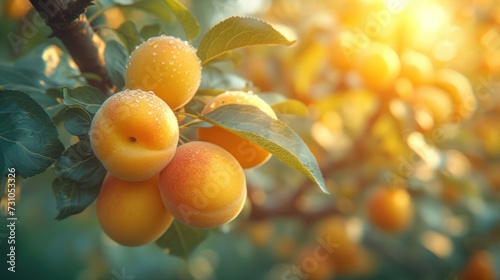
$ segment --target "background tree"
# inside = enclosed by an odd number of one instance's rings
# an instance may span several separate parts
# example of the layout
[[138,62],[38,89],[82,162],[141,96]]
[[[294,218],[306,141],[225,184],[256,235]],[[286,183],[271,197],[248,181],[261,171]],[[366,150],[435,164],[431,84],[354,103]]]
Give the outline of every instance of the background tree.
[[[16,278],[46,275],[51,279],[273,279],[494,279],[500,276],[500,255],[498,245],[500,218],[498,209],[500,137],[498,130],[499,99],[498,90],[500,33],[498,29],[500,5],[493,1],[408,1],[190,0],[85,1],[7,0],[3,2],[0,35],[0,145],[2,178],[0,250],[7,253],[7,217],[17,217],[16,240]],[[177,37],[193,46],[202,68],[200,85],[189,102],[168,103],[176,115],[179,128],[179,145],[200,139],[215,142],[208,136],[223,132],[234,141],[247,141],[273,156],[259,167],[245,169],[247,200],[236,220],[211,230],[199,229],[177,218],[155,243],[137,247],[124,247],[138,241],[102,225],[104,207],[111,205],[100,192],[113,178],[104,180],[107,171],[90,142],[89,132],[103,102],[128,87],[144,87],[130,81],[156,74],[155,49],[145,49],[151,59],[134,60],[128,56],[141,44],[160,35]],[[243,105],[236,94],[214,98],[224,92],[251,92],[260,100]],[[135,197],[133,184],[123,181],[123,201]],[[151,219],[163,210],[144,212],[143,229],[152,225]],[[158,59],[179,67],[188,62],[174,56]],[[15,190],[8,174],[15,167]],[[169,223],[167,216],[150,233]],[[0,274],[11,280],[12,274],[2,268]],[[137,185],[155,186],[149,181]]]

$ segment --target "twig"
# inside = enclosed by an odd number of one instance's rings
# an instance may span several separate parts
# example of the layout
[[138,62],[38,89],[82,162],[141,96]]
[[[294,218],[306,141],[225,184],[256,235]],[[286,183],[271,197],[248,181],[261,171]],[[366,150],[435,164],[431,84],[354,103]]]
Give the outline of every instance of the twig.
[[[312,223],[320,219],[331,215],[340,214],[340,212],[334,204],[321,210],[313,212],[306,212],[296,207],[296,202],[313,184],[309,181],[305,181],[290,198],[290,199],[276,207],[271,208],[262,206],[257,204],[252,200],[252,196],[248,196],[252,204],[252,212],[249,218],[252,220],[260,220],[278,217],[282,217],[298,218],[307,224]],[[338,162],[331,163],[322,169],[322,174],[330,174],[339,169],[347,167],[355,162],[352,160],[362,158],[364,152],[364,143],[371,132],[373,127],[387,108],[386,102],[382,102],[378,104],[376,111],[372,114],[368,120],[364,130],[353,143],[352,150],[355,155]],[[367,183],[361,177],[357,182],[360,185]],[[253,187],[249,186],[249,191],[251,191]]]
[[112,83],[106,70],[104,57],[105,43],[93,30],[84,14],[88,6],[93,5],[92,0],[29,0],[48,26],[52,29],[52,35],[60,39],[67,49],[82,73],[93,73],[102,78],[98,81],[91,79],[86,79],[89,84],[98,88],[104,93],[108,93],[111,89]]

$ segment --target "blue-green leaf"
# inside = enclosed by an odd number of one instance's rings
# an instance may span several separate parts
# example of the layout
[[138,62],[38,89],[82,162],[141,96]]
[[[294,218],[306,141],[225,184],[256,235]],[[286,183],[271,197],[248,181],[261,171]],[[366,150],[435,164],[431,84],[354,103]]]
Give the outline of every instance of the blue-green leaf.
[[15,168],[18,175],[24,177],[30,177],[43,172],[56,161],[63,151],[64,147],[59,139],[59,134],[54,124],[51,119],[39,104],[26,94],[22,92],[10,90],[0,90],[0,152],[1,156],[5,161],[5,165]]
[[299,135],[287,125],[283,122],[272,118],[262,111],[254,106],[235,104],[229,104],[220,107],[209,113],[198,118],[227,130],[256,144],[265,149],[278,159],[293,168],[304,174],[314,182],[326,193],[328,193],[324,180],[317,162],[315,158],[307,146]]

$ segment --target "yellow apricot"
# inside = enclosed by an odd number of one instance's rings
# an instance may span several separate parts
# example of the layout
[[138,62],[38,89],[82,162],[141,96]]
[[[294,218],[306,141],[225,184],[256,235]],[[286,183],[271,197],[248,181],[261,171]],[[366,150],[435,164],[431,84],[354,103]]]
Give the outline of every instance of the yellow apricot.
[[333,67],[338,69],[342,71],[346,71],[350,70],[353,61],[354,55],[358,50],[355,44],[355,36],[351,32],[347,31],[341,31],[333,40],[330,47],[330,56],[331,54],[330,62]]
[[376,90],[383,90],[388,88],[392,85],[399,75],[401,66],[399,58],[396,52],[388,45],[378,42],[373,42],[361,51],[356,57],[354,63],[354,68],[360,76],[365,85]]
[[397,233],[402,231],[409,227],[413,219],[413,207],[411,198],[408,192],[403,187],[379,187],[370,194],[368,201],[368,216],[371,223],[382,230],[391,233]]
[[442,69],[437,71],[435,77],[435,85],[446,91],[450,96],[455,106],[455,109],[452,117],[458,121],[466,119],[472,115],[477,106],[477,102],[471,83],[465,76],[458,72],[450,69]]
[[[219,127],[214,126],[212,127],[198,129],[198,136],[199,140],[209,142],[217,145],[223,148],[233,155],[243,168],[250,168],[259,166],[268,161],[271,156],[269,152],[255,144],[245,139]],[[234,91],[229,91],[215,97],[211,102],[207,103],[202,112],[202,116],[224,105],[233,104],[251,105],[255,106],[271,117],[277,119],[276,115],[272,108],[264,101],[257,96],[250,92]]]
[[187,42],[174,37],[161,35],[163,36],[153,37],[137,47],[131,55],[125,72],[126,88],[148,90],[153,91],[170,106],[171,110],[176,110],[184,105],[192,99],[198,88],[201,81],[201,65],[195,49]]
[[173,216],[169,213],[163,204],[158,187],[158,175],[148,180],[140,182],[130,182],[121,180],[113,176],[108,173],[104,180],[99,194],[96,200],[96,211],[99,223],[104,231],[110,238],[116,242],[126,246],[140,246],[154,241],[160,237],[168,228],[173,220]]
[[29,0],[8,0],[4,2],[4,10],[6,15],[10,18],[14,20],[19,20],[24,17],[28,14],[32,7],[32,6]]
[[411,50],[406,50],[401,56],[401,76],[408,78],[412,82],[413,86],[417,86],[430,83],[434,76],[434,69],[433,65],[431,61],[425,54],[415,51]]
[[453,108],[453,104],[451,99],[449,95],[443,90],[439,88],[431,86],[423,86],[416,89],[415,90],[413,98],[413,103],[415,107],[416,112],[423,110],[432,117],[432,125],[427,128],[435,127],[444,123],[452,121]]
[[207,142],[195,141],[180,146],[171,162],[161,171],[160,176],[159,186],[163,201],[170,213],[179,221],[189,226],[199,228],[214,228],[232,221],[241,211],[245,203],[247,193],[245,175],[241,167],[233,156],[219,146]]
[[90,130],[90,139],[93,150],[96,156],[103,164],[110,174],[118,178],[129,181],[142,181],[150,178],[157,174],[168,164],[175,152],[179,135],[179,130],[176,117],[166,103],[151,92],[147,92],[140,90],[126,90],[110,96],[101,106],[93,118]]

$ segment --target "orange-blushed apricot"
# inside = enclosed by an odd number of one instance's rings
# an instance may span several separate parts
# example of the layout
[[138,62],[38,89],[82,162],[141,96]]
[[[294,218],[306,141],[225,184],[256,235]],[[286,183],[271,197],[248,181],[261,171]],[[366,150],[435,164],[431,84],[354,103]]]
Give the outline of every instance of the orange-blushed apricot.
[[[268,161],[271,156],[269,152],[255,144],[241,137],[221,128],[216,126],[198,129],[198,136],[199,140],[209,142],[218,145],[226,150],[234,156],[244,169],[256,167],[261,165]],[[208,103],[207,103],[202,112],[202,115],[207,114],[222,106],[230,104],[234,104],[251,105],[255,106],[272,118],[277,119],[275,112],[267,103],[257,96],[250,92],[236,91],[229,91],[217,96]]]
[[405,188],[399,187],[391,187],[383,186],[375,189],[373,191],[369,196],[368,201],[368,218],[373,225],[382,230],[389,233],[398,233],[408,228],[413,220],[413,206],[410,194],[408,192]]
[[171,162],[160,173],[159,187],[164,204],[176,219],[189,226],[197,228],[214,228],[225,224],[233,220],[241,211],[245,203],[247,193],[245,175],[242,168],[231,154],[219,146],[210,143],[198,141],[194,141],[180,146]]
[[140,90],[125,90],[109,97],[101,106],[93,118],[90,130],[90,137],[91,145],[95,155],[112,175],[123,180],[132,181],[141,181],[149,179],[160,172],[172,158],[176,150],[179,134],[179,127],[175,116],[169,106],[153,93]]
[[460,274],[459,277],[460,280],[474,280],[478,279],[485,280],[491,280],[498,279],[495,270],[495,265],[492,256],[489,252],[484,250],[480,250],[475,252],[470,256]]

